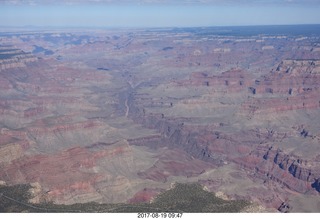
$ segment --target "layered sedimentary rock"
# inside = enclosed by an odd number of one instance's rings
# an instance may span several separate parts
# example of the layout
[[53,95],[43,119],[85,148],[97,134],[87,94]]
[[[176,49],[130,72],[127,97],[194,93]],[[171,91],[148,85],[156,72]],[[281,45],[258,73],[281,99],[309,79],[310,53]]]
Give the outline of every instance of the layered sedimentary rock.
[[292,35],[287,37],[258,35],[246,36],[219,35],[181,30],[160,31],[156,30],[138,30],[133,33],[124,31],[102,31],[98,33],[37,33],[12,39],[6,38],[6,42],[19,46],[23,50],[0,46],[0,181],[8,185],[32,182],[34,195],[33,202],[50,201],[63,204],[83,203],[93,201],[104,203],[128,202],[126,203],[147,202],[176,182],[199,182],[212,192],[223,193],[227,199],[247,199],[280,211],[294,211],[297,201],[291,197],[298,194],[305,199],[319,197],[319,145],[320,141],[319,112],[320,55],[317,37],[300,38]]
[[[191,155],[197,158],[211,163],[217,165],[223,165],[224,161],[234,162],[247,169],[256,172],[262,179],[274,180],[283,184],[290,189],[302,193],[310,192],[317,194],[314,190],[314,186],[320,177],[318,169],[319,161],[309,161],[294,155],[287,154],[279,149],[273,149],[262,141],[269,138],[269,141],[275,142],[284,138],[286,134],[267,132],[263,133],[254,131],[235,133],[233,135],[225,134],[214,129],[210,131],[210,127],[197,128],[197,131],[191,130],[183,126],[175,126],[160,118],[155,127],[163,133],[163,141],[168,141],[175,147],[180,147]],[[148,145],[149,141],[141,141],[140,144],[144,143]]]
[[25,67],[27,63],[34,62],[38,60],[38,58],[29,53],[25,53],[24,51],[17,49],[16,49],[11,46],[0,46],[0,72],[5,70],[7,69],[11,69]]
[[[143,101],[155,101],[147,96],[135,96],[136,100],[134,102],[143,107],[143,120],[137,119],[148,127],[155,128],[162,133],[163,140],[174,147],[180,147],[191,155],[216,165],[223,165],[224,161],[233,162],[250,171],[253,176],[264,180],[267,185],[277,183],[290,191],[318,195],[317,188],[319,176],[317,156],[307,155],[299,144],[301,139],[301,144],[311,143],[313,150],[317,150],[319,143],[317,128],[317,122],[311,119],[317,118],[319,106],[319,88],[318,59],[295,60],[290,59],[281,61],[276,68],[263,75],[256,78],[244,71],[232,70],[216,76],[209,72],[191,73],[188,79],[176,81],[168,86],[183,90],[181,87],[189,87],[186,92],[194,90],[195,96],[187,95],[170,99],[167,95],[174,95],[166,91],[160,99],[161,105],[148,104]],[[229,115],[230,120],[223,120],[215,126],[205,125],[200,126],[191,123],[197,119],[192,112],[194,108],[201,112],[200,107],[217,105],[211,112],[217,112],[224,105],[230,107],[240,101],[239,107],[235,107],[233,114]],[[182,110],[187,107],[191,110],[183,113],[184,117],[177,119],[171,118],[179,116],[171,111]],[[228,129],[232,127],[232,119],[235,124],[234,128],[243,130],[231,133]],[[286,196],[267,206],[277,207]],[[157,110],[160,105],[169,108],[169,110]],[[300,118],[292,118],[290,111],[294,115],[302,114]],[[210,122],[210,114],[205,112],[202,116],[206,116]],[[199,97],[203,92],[207,92],[206,98]],[[284,125],[281,120],[285,121],[289,118],[293,119]],[[258,130],[257,126],[262,121],[266,121]],[[146,141],[139,144],[155,145]],[[309,118],[303,116],[307,109]],[[241,127],[237,125],[240,121],[245,125]],[[221,94],[230,94],[224,99]],[[188,114],[195,119],[187,119]],[[265,199],[261,197],[261,201],[267,203]],[[308,128],[300,128],[308,124]],[[287,190],[281,192],[286,195]],[[297,143],[292,139],[298,139]]]

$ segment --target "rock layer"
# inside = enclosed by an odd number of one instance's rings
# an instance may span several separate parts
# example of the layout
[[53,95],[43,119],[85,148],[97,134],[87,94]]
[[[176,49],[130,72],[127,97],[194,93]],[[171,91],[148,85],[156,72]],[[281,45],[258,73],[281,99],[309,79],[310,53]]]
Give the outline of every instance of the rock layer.
[[319,124],[319,74],[320,58],[318,37],[255,35],[233,36],[229,34],[216,35],[208,30],[136,30],[132,32],[116,31],[55,33],[37,32],[22,36],[11,33],[14,37],[1,36],[3,41],[22,49],[17,49],[11,46],[0,46],[0,181],[8,185],[31,182],[34,186],[35,202],[45,200],[65,204],[80,203],[94,201],[104,203],[127,202],[131,203],[151,201],[159,192],[169,188],[174,182],[199,182],[211,191],[224,194],[228,199],[249,199],[262,205],[282,211],[294,211],[292,195],[300,195],[304,198],[319,196],[319,145],[320,141]]

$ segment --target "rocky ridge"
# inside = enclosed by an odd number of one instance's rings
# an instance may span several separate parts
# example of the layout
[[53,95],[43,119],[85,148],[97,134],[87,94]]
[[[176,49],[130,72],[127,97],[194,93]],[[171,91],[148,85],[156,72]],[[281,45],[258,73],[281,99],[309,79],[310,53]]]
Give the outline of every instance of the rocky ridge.
[[5,70],[8,69],[12,69],[17,68],[26,67],[27,63],[34,62],[35,62],[39,59],[36,57],[35,57],[31,54],[18,49],[16,49],[11,46],[0,46],[0,72]]

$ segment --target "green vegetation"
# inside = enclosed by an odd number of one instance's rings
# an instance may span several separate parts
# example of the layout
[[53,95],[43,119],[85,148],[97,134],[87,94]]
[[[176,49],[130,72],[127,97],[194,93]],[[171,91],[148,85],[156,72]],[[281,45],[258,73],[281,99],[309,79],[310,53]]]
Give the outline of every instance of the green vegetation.
[[221,199],[217,197],[213,194],[204,190],[199,184],[177,184],[174,188],[163,193],[158,196],[152,205],[154,205],[166,211],[181,212],[218,212],[239,212],[245,207],[249,205],[249,202],[241,200],[233,201],[228,201]]
[[204,190],[199,184],[176,184],[174,188],[167,191],[159,195],[152,203],[132,204],[126,204],[122,203],[118,204],[100,204],[92,202],[81,204],[81,203],[70,205],[59,205],[51,203],[31,204],[27,201],[30,197],[29,190],[31,185],[4,186],[0,187],[0,212],[83,212],[114,212],[112,213],[128,212],[197,212],[201,213],[206,212],[210,213],[227,212],[240,212],[245,207],[249,205],[249,202],[241,200],[233,201],[228,201],[218,198],[213,194]]

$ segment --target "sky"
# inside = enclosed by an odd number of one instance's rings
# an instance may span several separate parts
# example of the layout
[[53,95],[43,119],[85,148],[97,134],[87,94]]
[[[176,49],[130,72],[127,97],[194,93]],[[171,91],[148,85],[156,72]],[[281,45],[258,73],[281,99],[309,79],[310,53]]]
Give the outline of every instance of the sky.
[[208,26],[228,26],[261,25],[304,24],[320,24],[320,0],[0,0],[0,26],[26,26],[73,27],[185,27]]

